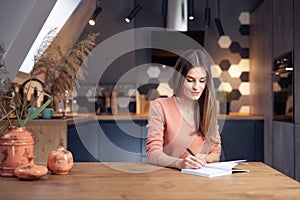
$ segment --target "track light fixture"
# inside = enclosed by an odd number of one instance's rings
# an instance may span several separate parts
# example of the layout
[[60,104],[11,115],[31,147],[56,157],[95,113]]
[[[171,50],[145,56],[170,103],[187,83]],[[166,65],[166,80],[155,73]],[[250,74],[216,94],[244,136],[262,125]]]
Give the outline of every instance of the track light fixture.
[[225,35],[221,22],[219,18],[215,18],[215,22],[219,35],[220,36]]
[[204,18],[205,20],[205,28],[209,28],[210,26],[210,20],[211,22],[210,18],[212,18],[210,16],[211,10],[209,6],[208,0],[206,0],[205,16]]
[[194,0],[188,0],[188,19],[190,20],[194,20]]
[[96,2],[96,8],[92,16],[89,21],[89,23],[92,27],[93,26],[96,24],[96,19],[102,10],[102,8],[100,6],[100,1],[98,0]]
[[219,17],[215,18],[215,22],[219,35],[220,36],[225,35],[222,24],[220,18],[220,0],[218,0],[218,16]]
[[131,21],[135,16],[142,8],[143,7],[139,5],[141,4],[136,4],[134,8],[125,19],[126,22],[128,23],[132,22]]

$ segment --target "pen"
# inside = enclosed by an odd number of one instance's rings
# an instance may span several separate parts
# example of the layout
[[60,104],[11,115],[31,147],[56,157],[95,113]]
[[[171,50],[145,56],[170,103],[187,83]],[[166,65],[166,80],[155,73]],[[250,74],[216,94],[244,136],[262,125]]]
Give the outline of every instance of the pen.
[[193,156],[197,156],[191,151],[191,148],[190,150],[187,146],[185,149]]

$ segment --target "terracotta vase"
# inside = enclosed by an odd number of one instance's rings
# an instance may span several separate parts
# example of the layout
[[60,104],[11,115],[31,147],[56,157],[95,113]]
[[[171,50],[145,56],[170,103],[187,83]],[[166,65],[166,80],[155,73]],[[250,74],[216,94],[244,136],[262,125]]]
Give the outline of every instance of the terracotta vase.
[[24,165],[22,165],[16,168],[14,171],[15,176],[16,176],[21,179],[32,180],[38,179],[44,176],[48,173],[48,171],[47,167],[40,165],[36,165],[34,162],[34,158],[32,157],[30,158],[29,159],[29,163]]
[[29,131],[26,130],[26,127],[10,127],[7,131],[2,134],[0,138],[0,152],[1,172],[1,176],[5,176],[9,177],[11,176],[15,176],[14,173],[15,168],[16,168],[22,165],[28,164],[28,158],[33,157],[34,157],[34,139],[32,135]]
[[62,146],[58,146],[56,150],[50,152],[49,156],[48,154],[47,167],[49,171],[51,171],[52,174],[68,174],[71,170],[73,166],[73,157],[71,152],[67,150],[63,147]]

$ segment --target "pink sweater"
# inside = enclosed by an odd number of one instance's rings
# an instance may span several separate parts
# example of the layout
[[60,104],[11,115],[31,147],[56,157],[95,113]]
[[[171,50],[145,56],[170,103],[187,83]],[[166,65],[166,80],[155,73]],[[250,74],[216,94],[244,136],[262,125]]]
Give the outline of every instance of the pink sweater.
[[169,98],[160,98],[155,100],[152,104],[149,113],[147,129],[148,127],[148,135],[146,147],[148,161],[153,164],[163,166],[167,166],[174,162],[179,158],[185,158],[188,154],[184,147],[188,147],[196,154],[207,154],[213,152],[220,154],[221,150],[221,141],[219,136],[218,143],[212,144],[205,140],[205,138],[192,133],[194,132],[196,127],[192,126],[183,119],[174,101],[174,96]]

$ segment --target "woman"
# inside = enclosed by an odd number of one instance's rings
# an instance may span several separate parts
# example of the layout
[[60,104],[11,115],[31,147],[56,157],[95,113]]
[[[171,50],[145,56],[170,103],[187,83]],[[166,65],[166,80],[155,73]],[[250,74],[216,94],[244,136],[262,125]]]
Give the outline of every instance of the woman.
[[[221,146],[220,136],[218,130],[216,104],[214,87],[212,77],[209,69],[213,65],[213,61],[205,50],[189,50],[177,60],[173,77],[173,89],[174,95],[169,98],[161,98],[154,100],[149,111],[148,124],[148,135],[146,147],[148,161],[153,164],[157,165],[180,169],[185,168],[200,168],[205,164],[211,162],[216,162],[220,160]],[[189,148],[192,152],[190,153],[184,148]]]

